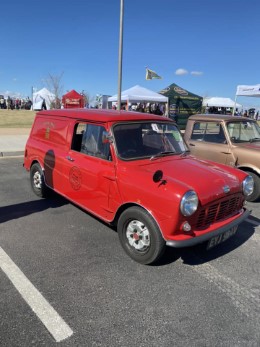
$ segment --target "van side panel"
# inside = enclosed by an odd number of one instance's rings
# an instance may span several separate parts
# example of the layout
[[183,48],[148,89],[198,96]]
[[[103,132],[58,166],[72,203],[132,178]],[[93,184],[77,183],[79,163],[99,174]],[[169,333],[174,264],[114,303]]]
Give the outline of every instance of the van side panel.
[[69,120],[57,117],[41,116],[36,116],[29,139],[28,139],[25,150],[24,166],[28,171],[34,161],[38,161],[44,171],[46,184],[50,187],[58,191],[59,191],[62,185],[62,166],[61,158],[64,158],[69,149],[69,142],[67,141],[68,129],[70,124]]
[[46,117],[39,116],[35,118],[35,122],[32,129],[31,136],[32,139],[47,143],[55,144],[56,146],[63,147],[66,149],[68,124],[69,124],[68,119],[58,119]]

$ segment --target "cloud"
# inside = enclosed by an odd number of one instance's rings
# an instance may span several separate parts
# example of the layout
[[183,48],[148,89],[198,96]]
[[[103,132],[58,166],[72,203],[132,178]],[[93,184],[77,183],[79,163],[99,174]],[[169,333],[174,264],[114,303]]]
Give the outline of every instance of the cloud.
[[180,68],[176,70],[175,73],[177,75],[184,75],[188,74],[188,71],[186,69]]
[[17,80],[17,78],[13,78],[13,82],[16,82]]
[[[183,68],[180,68],[176,70],[175,73],[177,75],[182,76],[180,75],[185,75],[189,74],[189,72],[189,71]],[[195,76],[199,76],[203,75],[203,72],[199,71],[194,71],[190,72],[191,75]]]
[[13,98],[21,98],[22,96],[23,95],[19,92],[15,92],[8,90],[4,91],[0,91],[0,94],[5,96],[3,97],[6,98],[9,96]]
[[203,74],[203,72],[199,71],[193,71],[192,70],[191,75],[198,76],[204,75]]

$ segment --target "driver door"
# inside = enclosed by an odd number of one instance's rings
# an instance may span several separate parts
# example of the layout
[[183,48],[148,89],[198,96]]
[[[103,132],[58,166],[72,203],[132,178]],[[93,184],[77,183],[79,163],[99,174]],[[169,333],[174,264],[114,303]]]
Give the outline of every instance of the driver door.
[[195,122],[192,132],[191,137],[187,142],[192,154],[202,159],[214,161],[219,163],[228,165],[231,159],[232,155],[231,149],[221,122]]

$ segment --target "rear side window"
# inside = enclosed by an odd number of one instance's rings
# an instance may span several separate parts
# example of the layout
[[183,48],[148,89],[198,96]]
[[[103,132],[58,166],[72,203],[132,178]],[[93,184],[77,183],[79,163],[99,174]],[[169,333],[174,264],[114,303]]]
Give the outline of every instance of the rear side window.
[[78,123],[75,125],[71,149],[82,153],[91,156],[96,157],[107,160],[111,160],[110,151],[110,145],[108,142],[104,142],[104,138],[103,136],[106,130],[103,126],[85,123]]
[[193,127],[191,138],[192,140],[199,141],[203,141],[213,143],[227,143],[226,139],[222,125],[218,122],[196,122]]

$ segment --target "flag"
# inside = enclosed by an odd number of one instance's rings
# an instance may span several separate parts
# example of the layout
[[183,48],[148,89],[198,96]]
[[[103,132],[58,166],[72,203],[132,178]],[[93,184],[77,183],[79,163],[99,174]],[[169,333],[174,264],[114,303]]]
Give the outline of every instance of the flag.
[[158,74],[151,70],[147,68],[146,69],[146,80],[157,79],[162,79],[162,77],[158,75]]
[[260,84],[256,84],[258,85],[239,85],[237,86],[237,90],[236,95],[239,96],[260,97]]

